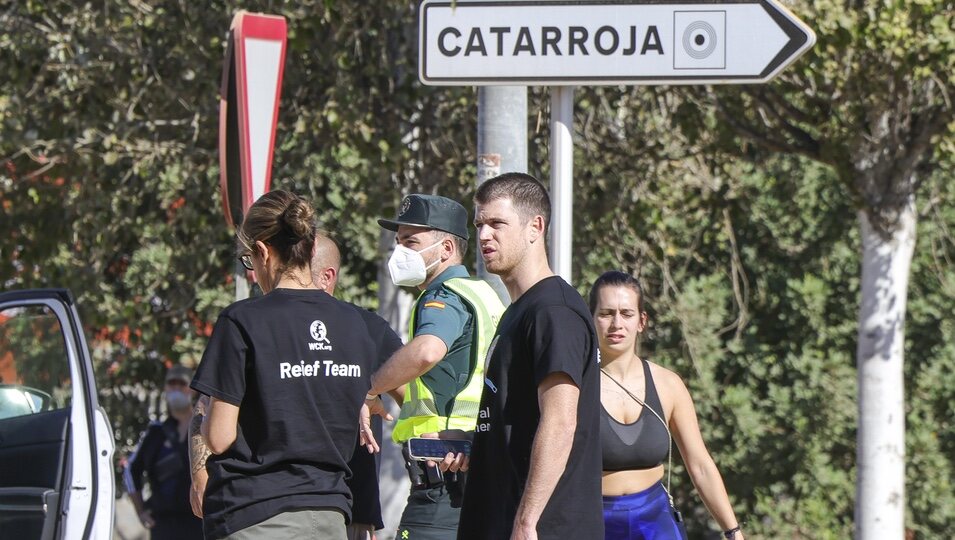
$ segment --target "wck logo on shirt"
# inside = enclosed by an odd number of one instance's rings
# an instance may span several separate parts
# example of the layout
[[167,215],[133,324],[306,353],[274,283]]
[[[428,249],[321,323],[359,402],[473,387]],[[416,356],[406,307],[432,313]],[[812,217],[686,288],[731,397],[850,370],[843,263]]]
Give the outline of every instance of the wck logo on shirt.
[[309,350],[316,351],[331,351],[333,348],[327,334],[327,329],[325,324],[320,320],[313,321],[309,327],[309,334],[314,341],[309,343],[308,344]]

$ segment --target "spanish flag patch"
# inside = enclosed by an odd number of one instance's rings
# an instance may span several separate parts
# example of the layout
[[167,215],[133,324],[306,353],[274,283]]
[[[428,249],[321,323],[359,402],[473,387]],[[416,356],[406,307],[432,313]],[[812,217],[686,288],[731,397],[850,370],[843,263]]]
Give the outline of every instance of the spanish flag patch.
[[440,301],[434,300],[432,300],[427,302],[422,306],[425,308],[435,308],[444,309],[445,307],[445,303]]

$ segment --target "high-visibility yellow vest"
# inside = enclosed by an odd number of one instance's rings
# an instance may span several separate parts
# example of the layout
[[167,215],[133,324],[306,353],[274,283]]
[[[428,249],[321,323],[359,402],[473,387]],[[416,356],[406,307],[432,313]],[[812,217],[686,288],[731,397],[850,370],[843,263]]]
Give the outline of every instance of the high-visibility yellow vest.
[[[448,429],[474,430],[479,409],[484,380],[485,356],[494,336],[498,322],[505,308],[495,291],[484,281],[478,278],[451,278],[441,284],[461,297],[467,305],[474,319],[475,328],[472,332],[470,359],[471,368],[467,385],[455,396],[450,416],[444,417],[438,413],[433,394],[419,377],[406,384],[404,398],[399,417],[392,434],[393,440],[398,444],[423,433],[436,432]],[[414,336],[417,301],[409,323],[409,335]]]

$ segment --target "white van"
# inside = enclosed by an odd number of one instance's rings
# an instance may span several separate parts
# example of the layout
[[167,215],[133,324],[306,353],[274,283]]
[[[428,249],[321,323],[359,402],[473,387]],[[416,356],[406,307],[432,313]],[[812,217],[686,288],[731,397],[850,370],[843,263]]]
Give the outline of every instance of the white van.
[[112,465],[114,441],[108,418],[98,403],[91,358],[72,294],[66,289],[44,289],[0,293],[0,537],[21,539],[108,539],[112,537],[115,490]]

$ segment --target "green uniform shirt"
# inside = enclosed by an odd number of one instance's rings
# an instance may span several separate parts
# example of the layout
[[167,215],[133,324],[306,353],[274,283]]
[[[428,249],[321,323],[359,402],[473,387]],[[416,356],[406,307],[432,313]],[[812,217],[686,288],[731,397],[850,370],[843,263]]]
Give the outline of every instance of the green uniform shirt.
[[442,287],[443,282],[452,278],[468,278],[469,274],[464,266],[456,265],[448,268],[436,277],[428,286],[415,305],[416,310],[414,336],[425,335],[433,335],[442,340],[448,348],[448,353],[439,363],[421,377],[422,382],[432,391],[438,412],[445,417],[450,415],[454,397],[466,386],[470,370],[470,352],[472,337],[473,317],[463,300],[455,293]]

